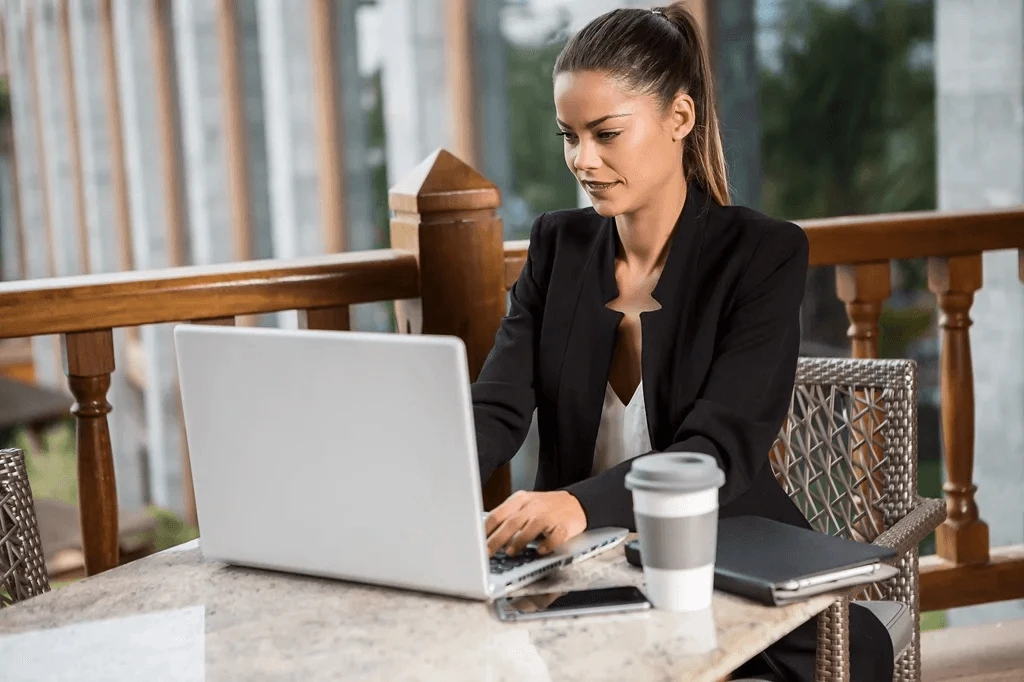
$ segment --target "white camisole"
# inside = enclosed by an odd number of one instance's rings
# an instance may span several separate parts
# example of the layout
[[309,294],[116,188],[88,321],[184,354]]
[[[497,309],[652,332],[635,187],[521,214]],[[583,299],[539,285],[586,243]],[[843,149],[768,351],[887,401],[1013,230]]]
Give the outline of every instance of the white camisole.
[[651,447],[642,380],[628,404],[624,405],[609,383],[607,384],[601,419],[596,442],[592,471],[592,475],[597,475],[625,461],[650,451]]

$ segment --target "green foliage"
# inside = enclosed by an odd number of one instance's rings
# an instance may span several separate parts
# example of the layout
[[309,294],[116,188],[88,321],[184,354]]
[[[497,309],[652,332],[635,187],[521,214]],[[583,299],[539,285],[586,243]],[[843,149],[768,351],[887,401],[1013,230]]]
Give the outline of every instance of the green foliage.
[[920,620],[920,628],[922,632],[933,630],[944,629],[947,623],[946,615],[946,611],[930,611],[921,613]]
[[11,119],[12,114],[11,110],[10,89],[9,80],[6,78],[0,78],[0,123],[3,123]]
[[935,207],[935,161],[934,78],[930,65],[918,65],[917,55],[926,54],[933,39],[933,3],[916,0],[863,0],[843,9],[818,0],[793,0],[785,21],[780,70],[762,72],[761,108],[765,180],[761,205],[767,213],[790,219],[926,209]]
[[76,506],[78,501],[75,429],[73,422],[69,420],[44,432],[42,446],[44,451],[40,453],[34,452],[24,432],[20,431],[16,434],[14,446],[25,451],[26,470],[34,497],[58,500]]
[[[374,215],[373,222],[378,236],[374,248],[385,248],[390,245],[389,228],[390,212],[388,206],[388,192],[387,165],[385,156],[384,162],[373,168],[371,182],[373,197]],[[383,150],[386,148],[386,137],[383,113],[383,97],[381,71],[379,70],[372,76],[372,89],[375,95],[375,105],[367,115],[367,148]]]
[[908,344],[930,330],[934,313],[933,309],[914,308],[896,309],[886,305],[881,312],[879,320],[880,337],[879,342],[879,356],[883,358],[897,358],[906,357]]
[[557,135],[552,89],[552,69],[565,41],[552,36],[552,40],[540,47],[509,44],[507,55],[507,94],[509,105],[509,119],[514,175],[513,190],[527,202],[533,214],[576,206],[576,181],[564,163],[562,138]]
[[199,537],[198,529],[188,524],[172,512],[151,505],[147,510],[148,514],[156,520],[155,543],[156,552],[191,541]]

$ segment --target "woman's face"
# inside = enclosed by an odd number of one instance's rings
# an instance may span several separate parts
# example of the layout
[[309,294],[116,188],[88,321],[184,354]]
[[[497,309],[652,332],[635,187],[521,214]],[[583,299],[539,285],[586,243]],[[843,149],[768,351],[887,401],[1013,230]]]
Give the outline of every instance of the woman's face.
[[635,212],[672,183],[682,183],[682,143],[694,124],[693,100],[682,92],[663,110],[655,96],[634,93],[603,72],[584,71],[558,74],[554,82],[554,95],[557,123],[564,138],[564,155],[567,166],[587,192],[597,212],[605,217]]

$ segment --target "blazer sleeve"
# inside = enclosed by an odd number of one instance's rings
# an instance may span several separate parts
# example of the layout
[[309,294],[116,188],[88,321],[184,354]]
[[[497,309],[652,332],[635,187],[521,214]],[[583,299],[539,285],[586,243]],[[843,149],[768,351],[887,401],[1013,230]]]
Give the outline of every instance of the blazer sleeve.
[[[790,406],[800,342],[800,313],[808,266],[808,244],[803,230],[792,223],[777,223],[763,235],[741,279],[735,303],[722,321],[713,360],[703,388],[676,432],[671,445],[665,451],[701,452],[715,457],[727,478],[719,493],[721,507],[747,493],[764,464]],[[634,527],[631,493],[623,485],[633,460],[629,460],[598,475],[565,488],[579,499],[588,519],[588,527],[617,526]]]
[[510,308],[500,325],[494,344],[484,363],[478,378],[471,388],[481,482],[485,483],[500,466],[510,461],[518,451],[527,436],[536,403],[535,390],[535,365],[545,298],[545,289],[540,282],[542,269],[540,253],[543,249],[541,231],[544,214],[534,221],[526,262],[520,275],[510,291]]

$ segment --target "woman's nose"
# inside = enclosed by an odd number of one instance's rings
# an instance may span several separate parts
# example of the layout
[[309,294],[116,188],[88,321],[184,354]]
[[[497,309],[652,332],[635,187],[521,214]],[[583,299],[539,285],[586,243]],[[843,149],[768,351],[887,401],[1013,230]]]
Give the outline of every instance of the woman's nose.
[[600,157],[597,151],[596,146],[592,141],[581,139],[578,144],[577,149],[577,153],[574,162],[574,167],[579,171],[592,170],[600,166]]

